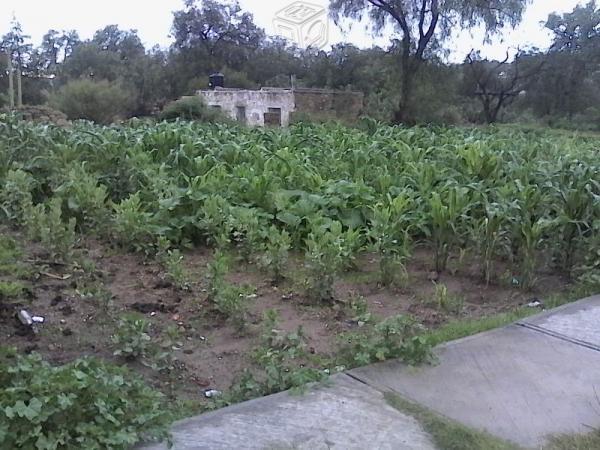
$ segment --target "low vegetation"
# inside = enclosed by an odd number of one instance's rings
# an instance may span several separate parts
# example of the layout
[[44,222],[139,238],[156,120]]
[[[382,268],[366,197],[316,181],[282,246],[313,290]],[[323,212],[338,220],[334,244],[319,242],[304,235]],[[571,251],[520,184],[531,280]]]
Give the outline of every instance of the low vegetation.
[[[1,115],[0,130],[0,332],[18,354],[3,360],[7,381],[17,389],[0,398],[1,414],[11,414],[10,432],[0,428],[3,446],[51,448],[56,443],[73,439],[91,448],[118,448],[145,438],[150,427],[161,434],[169,418],[157,389],[178,409],[187,398],[186,412],[204,410],[287,389],[302,390],[307,383],[322,382],[337,371],[395,357],[413,365],[433,362],[433,345],[499,326],[539,310],[527,304],[555,306],[580,284],[590,293],[598,287],[600,260],[597,251],[600,185],[595,137],[508,129],[420,128],[390,127],[368,121],[363,128],[298,124],[285,130],[245,128],[223,123],[204,124],[182,121],[154,123],[137,121],[107,127],[78,122],[69,129],[21,122],[13,115]],[[79,412],[61,437],[50,433],[53,421],[77,400],[54,392],[25,392],[19,380],[39,376],[55,379],[63,392],[98,392],[98,401],[76,407]],[[78,422],[92,413],[113,422],[103,434]],[[39,443],[21,433],[32,423],[40,427]],[[16,317],[24,309],[43,322],[29,325]],[[142,406],[132,412],[129,395],[139,396]],[[114,369],[116,363],[136,372]]]

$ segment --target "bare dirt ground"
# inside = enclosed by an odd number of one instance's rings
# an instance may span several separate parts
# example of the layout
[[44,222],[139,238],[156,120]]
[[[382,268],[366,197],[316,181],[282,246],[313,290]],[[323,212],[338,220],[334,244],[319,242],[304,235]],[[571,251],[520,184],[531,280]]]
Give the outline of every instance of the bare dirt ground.
[[[475,318],[512,310],[530,301],[568,288],[568,281],[552,272],[541,274],[536,291],[526,292],[511,285],[510,278],[487,286],[480,282],[475,267],[456,259],[451,261],[448,272],[440,275],[432,274],[430,265],[431,257],[427,249],[418,249],[408,265],[408,283],[401,290],[379,286],[375,256],[367,254],[358,258],[355,270],[342,274],[336,284],[336,303],[332,305],[314,305],[306,301],[302,293],[302,269],[299,256],[289,267],[288,278],[277,286],[255,266],[240,262],[234,263],[229,278],[232,283],[253,285],[256,296],[249,299],[248,325],[242,334],[214,311],[206,299],[206,266],[212,256],[211,249],[197,249],[185,253],[185,266],[191,277],[190,290],[179,289],[169,282],[164,271],[158,263],[140,254],[127,253],[91,239],[82,243],[81,250],[92,264],[86,269],[49,263],[43,250],[12,231],[4,229],[3,233],[15,239],[25,249],[21,258],[27,276],[19,275],[27,290],[15,299],[0,299],[0,333],[2,344],[16,347],[22,352],[36,351],[52,362],[61,363],[86,355],[93,355],[131,366],[163,391],[180,398],[202,401],[204,388],[226,390],[244,369],[252,365],[250,354],[258,341],[263,313],[270,308],[279,312],[279,328],[290,332],[302,325],[310,353],[327,357],[334,352],[341,333],[358,328],[348,305],[352,299],[361,296],[366,300],[370,313],[380,319],[397,314],[409,314],[431,329],[453,320],[468,317]],[[139,312],[153,323],[149,333],[175,358],[167,374],[113,356],[112,336],[119,318],[129,312]],[[46,319],[34,335],[17,320],[16,313],[22,308]],[[452,303],[451,308],[443,308],[434,300],[435,283],[446,285]],[[16,280],[16,274],[3,274],[0,281]],[[170,340],[164,337],[170,333],[178,336]],[[499,263],[498,274],[505,272]]]

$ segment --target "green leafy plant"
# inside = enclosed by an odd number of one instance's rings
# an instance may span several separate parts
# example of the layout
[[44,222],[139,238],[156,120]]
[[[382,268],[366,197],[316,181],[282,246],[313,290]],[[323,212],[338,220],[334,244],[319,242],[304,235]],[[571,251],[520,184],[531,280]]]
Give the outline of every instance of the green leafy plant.
[[80,164],[76,165],[72,165],[64,175],[62,175],[58,185],[54,189],[55,194],[64,199],[69,216],[76,218],[78,227],[89,231],[103,231],[107,224],[110,212],[107,205],[107,199],[108,195],[106,186],[99,184],[97,177],[93,175],[86,170],[85,164]]
[[183,263],[184,258],[179,249],[170,249],[170,242],[165,238],[161,236],[158,241],[157,248],[157,258],[165,269],[170,280],[180,289],[189,289],[190,285],[190,276]]
[[331,302],[334,298],[334,283],[337,276],[343,265],[345,247],[344,236],[342,229],[342,224],[336,221],[326,224],[322,224],[314,223],[313,230],[308,236],[306,240],[305,265],[307,276],[305,283],[307,297],[316,302]]
[[290,389],[293,392],[302,392],[306,387],[308,383],[320,382],[328,378],[328,371],[308,366],[307,362],[310,358],[306,350],[305,337],[301,326],[293,333],[286,333],[278,328],[278,313],[274,310],[267,310],[264,314],[262,326],[263,330],[260,337],[260,343],[252,353],[253,359],[260,369],[257,374],[247,369],[232,388],[231,393],[221,402],[229,404]]
[[269,271],[273,278],[273,283],[277,284],[283,279],[287,264],[292,243],[290,235],[285,230],[281,230],[274,226],[271,226],[268,231],[261,260],[261,265]]
[[52,198],[48,204],[41,203],[31,207],[27,211],[25,215],[25,224],[28,236],[32,239],[37,240],[50,252],[52,257],[64,262],[68,262],[72,259],[75,245],[77,241],[77,237],[75,232],[76,218],[71,218],[63,222],[62,201],[58,198]]
[[450,251],[460,240],[461,232],[461,221],[466,211],[469,201],[466,188],[451,187],[439,192],[432,192],[429,201],[429,209],[430,231],[434,246],[434,265],[437,272],[445,271]]
[[32,191],[36,183],[35,178],[30,174],[22,170],[18,169],[16,170],[9,170],[6,176],[0,192],[0,207],[7,219],[13,221],[17,224],[22,224],[25,220],[26,213],[29,211],[33,204],[32,197]]
[[247,322],[247,300],[253,296],[253,289],[247,286],[243,287],[233,285],[226,280],[226,276],[229,272],[229,268],[228,259],[221,250],[216,250],[211,261],[208,265],[208,299],[217,311],[232,323],[240,332],[245,329]]
[[373,206],[368,235],[372,240],[372,249],[379,254],[379,265],[382,285],[405,284],[407,277],[405,265],[406,260],[410,255],[410,218],[408,214],[411,203],[410,198],[405,196],[399,196],[388,201],[386,205]]
[[121,356],[129,360],[138,360],[149,367],[158,368],[158,364],[167,354],[160,353],[158,344],[150,335],[151,322],[138,314],[126,314],[119,318],[117,328],[111,338],[112,344],[115,349],[113,353],[116,356]]
[[340,350],[342,364],[351,367],[360,366],[397,357],[410,364],[419,364],[432,360],[432,347],[427,338],[423,337],[424,329],[410,317],[402,315],[387,318],[369,330],[353,333],[347,333],[342,336],[342,346]]
[[172,419],[163,397],[158,391],[150,387],[123,367],[113,366],[92,358],[80,359],[68,364],[54,367],[47,363],[37,354],[25,356],[18,355],[13,351],[4,351],[0,363],[0,447],[8,449],[16,448],[39,449],[124,449],[146,440],[161,440],[169,438],[168,428]]
[[146,211],[141,199],[139,193],[135,193],[114,206],[115,213],[113,220],[113,228],[114,234],[118,243],[126,247],[138,250],[148,248],[154,237],[156,230],[152,220],[152,214]]

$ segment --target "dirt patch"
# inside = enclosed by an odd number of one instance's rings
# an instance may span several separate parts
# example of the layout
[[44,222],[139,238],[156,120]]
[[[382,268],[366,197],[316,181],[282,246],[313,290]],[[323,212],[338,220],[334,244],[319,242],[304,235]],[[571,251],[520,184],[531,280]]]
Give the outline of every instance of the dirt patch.
[[[454,262],[446,273],[431,276],[431,253],[421,248],[407,265],[408,279],[404,286],[392,288],[383,287],[378,283],[377,260],[374,255],[366,254],[357,259],[356,269],[342,275],[336,285],[337,304],[331,305],[312,305],[304,299],[300,286],[302,268],[296,257],[288,272],[296,277],[276,285],[255,266],[234,260],[229,278],[231,283],[251,285],[255,293],[248,301],[249,310],[246,328],[242,333],[216,313],[207,298],[206,287],[207,264],[212,259],[212,250],[202,248],[185,252],[185,268],[190,278],[189,289],[178,289],[158,263],[139,254],[128,253],[92,239],[85,240],[80,250],[86,254],[87,268],[49,264],[45,252],[15,232],[3,230],[23,246],[22,262],[28,275],[18,280],[25,285],[25,292],[17,298],[0,301],[0,331],[5,345],[17,347],[21,352],[37,351],[53,362],[62,363],[82,356],[93,355],[120,363],[127,362],[113,355],[112,337],[120,317],[131,312],[139,313],[152,323],[150,335],[174,357],[171,370],[166,373],[129,363],[157,387],[180,398],[203,400],[202,391],[208,388],[226,390],[243,371],[252,365],[251,353],[258,343],[265,311],[277,310],[280,329],[289,332],[302,328],[310,354],[328,357],[335,353],[340,334],[356,328],[349,306],[354,298],[362,297],[373,315],[381,319],[399,314],[410,314],[429,328],[463,317],[474,318],[511,310],[535,297],[539,298],[568,288],[568,282],[560,276],[547,271],[541,273],[537,290],[526,293],[500,278],[488,286],[480,282],[475,266]],[[21,308],[45,318],[38,334],[32,334],[17,321],[16,314]],[[442,306],[436,295],[436,284],[445,286],[448,298]],[[165,338],[171,334],[178,336],[171,343]],[[0,280],[10,280],[12,275],[4,274]]]

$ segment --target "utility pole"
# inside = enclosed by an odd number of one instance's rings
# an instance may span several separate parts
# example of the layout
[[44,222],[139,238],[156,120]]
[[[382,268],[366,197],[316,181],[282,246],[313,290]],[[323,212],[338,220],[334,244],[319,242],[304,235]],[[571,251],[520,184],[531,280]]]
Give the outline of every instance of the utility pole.
[[7,54],[8,68],[8,80],[9,86],[8,90],[9,90],[8,94],[9,98],[9,107],[13,110],[15,105],[14,90],[14,83],[12,61],[12,56],[9,51]]

